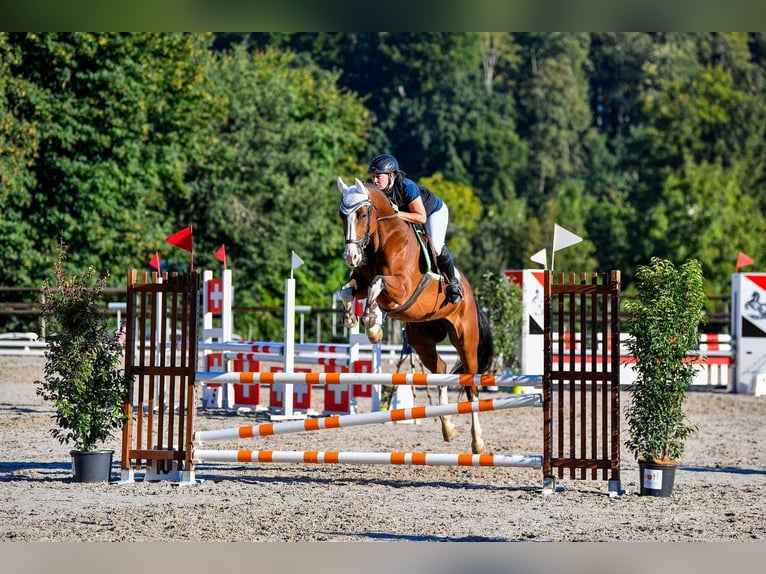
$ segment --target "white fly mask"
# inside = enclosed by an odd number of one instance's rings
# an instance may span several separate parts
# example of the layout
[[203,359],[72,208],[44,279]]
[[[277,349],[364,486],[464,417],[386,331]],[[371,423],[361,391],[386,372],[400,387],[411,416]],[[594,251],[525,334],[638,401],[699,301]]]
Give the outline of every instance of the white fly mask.
[[351,267],[356,267],[362,262],[364,243],[369,237],[356,232],[356,213],[362,207],[371,205],[369,193],[363,182],[356,177],[354,187],[347,186],[339,176],[336,184],[343,195],[341,202],[340,211],[346,218],[345,242],[344,261]]

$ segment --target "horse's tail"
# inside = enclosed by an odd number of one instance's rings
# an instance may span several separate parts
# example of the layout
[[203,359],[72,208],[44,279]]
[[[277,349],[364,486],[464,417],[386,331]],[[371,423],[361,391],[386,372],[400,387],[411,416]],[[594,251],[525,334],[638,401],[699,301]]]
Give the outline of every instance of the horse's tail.
[[485,374],[490,369],[494,354],[494,347],[491,326],[488,318],[481,309],[477,300],[475,298],[475,304],[479,328],[479,339],[477,352],[478,366],[478,373]]

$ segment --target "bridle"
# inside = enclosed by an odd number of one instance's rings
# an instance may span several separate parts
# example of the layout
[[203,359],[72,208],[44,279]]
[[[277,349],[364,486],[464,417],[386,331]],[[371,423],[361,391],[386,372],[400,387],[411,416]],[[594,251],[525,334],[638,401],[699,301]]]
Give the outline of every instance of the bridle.
[[[345,242],[346,245],[352,244],[357,246],[363,252],[370,241],[371,235],[370,231],[371,227],[371,217],[368,217],[367,222],[367,226],[364,235],[359,239],[353,240],[346,237]],[[369,206],[371,211],[375,209],[370,200],[366,199],[350,207],[346,207],[342,202],[340,212],[347,217],[352,214],[356,213],[361,207]]]
[[[371,229],[371,223],[372,217],[368,217],[367,222],[367,226],[364,234],[360,239],[354,240],[346,238],[345,243],[346,245],[351,244],[356,245],[361,251],[365,250],[372,236]],[[366,199],[348,207],[341,203],[340,212],[346,216],[356,213],[361,207],[370,206],[370,212],[377,210],[370,199]],[[397,217],[397,213],[395,213],[375,218],[377,222],[385,221]]]

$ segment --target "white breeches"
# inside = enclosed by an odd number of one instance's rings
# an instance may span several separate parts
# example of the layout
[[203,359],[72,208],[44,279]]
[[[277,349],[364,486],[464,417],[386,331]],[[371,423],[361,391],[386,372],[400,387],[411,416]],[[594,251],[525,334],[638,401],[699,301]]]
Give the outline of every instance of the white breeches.
[[449,221],[449,211],[446,202],[441,208],[430,215],[427,219],[425,226],[426,230],[430,237],[435,252],[438,257],[445,243],[447,229]]

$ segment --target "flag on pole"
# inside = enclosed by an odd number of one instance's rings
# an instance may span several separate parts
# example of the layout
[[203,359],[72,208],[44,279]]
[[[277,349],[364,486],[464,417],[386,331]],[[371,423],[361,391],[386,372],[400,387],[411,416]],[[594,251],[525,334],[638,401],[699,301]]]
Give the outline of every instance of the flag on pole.
[[555,223],[554,228],[553,252],[555,252],[583,241],[582,238]]
[[156,252],[150,260],[149,264],[152,268],[156,269],[158,273],[161,273],[161,264],[158,252]]
[[303,260],[293,251],[292,250],[291,263],[291,271],[295,270],[296,269],[303,264]]
[[194,267],[192,231],[192,225],[177,232],[166,238],[166,241],[173,245],[178,247],[190,253],[190,270],[193,271]]
[[166,238],[167,242],[184,250],[191,253],[193,251],[192,226],[190,226],[177,232]]
[[754,263],[754,260],[748,256],[744,253],[740,251],[738,254],[738,256],[735,269],[735,273],[737,273],[741,267],[750,265]]
[[532,255],[530,258],[532,261],[543,265],[544,268],[547,268],[547,249],[543,248],[543,249]]
[[222,244],[219,248],[214,254],[217,259],[223,262],[223,267],[225,271],[227,269],[227,265],[226,254],[225,244]]

